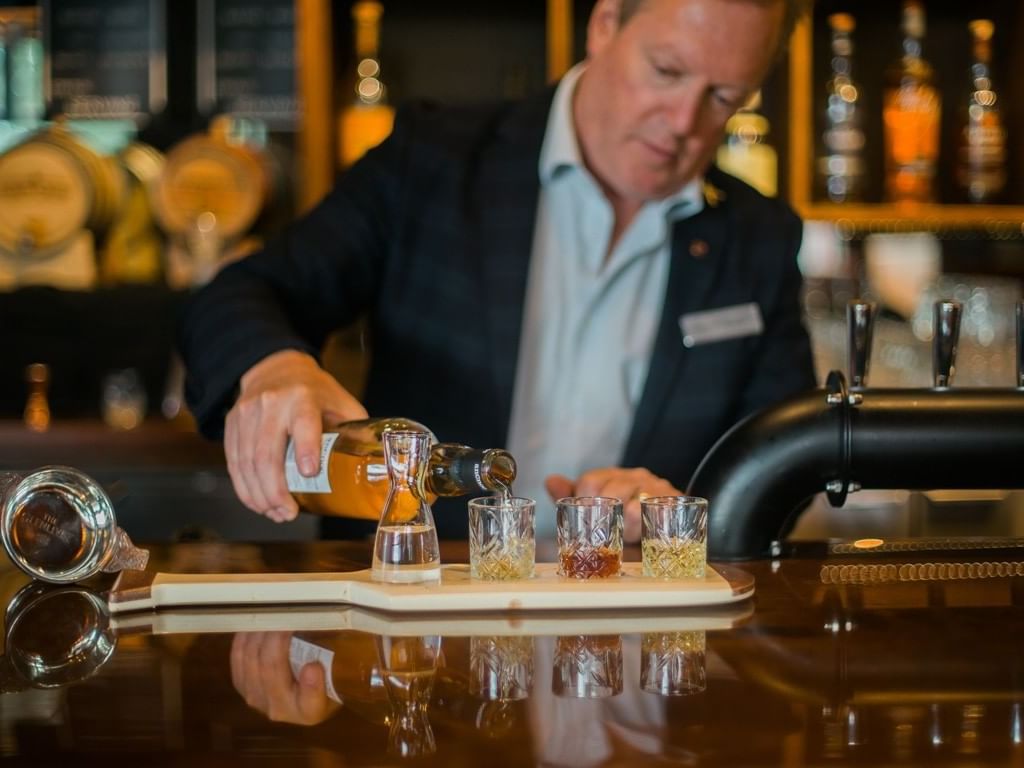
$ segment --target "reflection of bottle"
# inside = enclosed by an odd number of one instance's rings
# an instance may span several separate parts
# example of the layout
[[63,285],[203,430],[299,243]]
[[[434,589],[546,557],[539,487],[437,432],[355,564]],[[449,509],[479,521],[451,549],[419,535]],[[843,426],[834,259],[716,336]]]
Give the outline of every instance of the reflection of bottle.
[[930,202],[934,196],[933,186],[939,149],[941,98],[933,83],[932,67],[922,58],[922,41],[925,31],[924,9],[919,0],[905,0],[903,8],[903,56],[898,64],[889,71],[883,104],[886,168],[885,173],[887,197],[893,201]]
[[428,713],[432,689],[435,679],[441,644],[441,636],[407,637],[380,636],[378,639],[382,673],[392,712],[389,721],[388,753],[403,757],[413,757],[432,754],[436,751],[436,744]]
[[361,1],[353,4],[352,13],[355,30],[355,53],[357,62],[355,77],[355,99],[343,109],[340,118],[340,159],[342,167],[347,167],[357,160],[369,149],[377,145],[390,134],[393,125],[394,113],[387,101],[386,89],[380,77],[381,71],[379,53],[380,19],[383,13],[383,7],[379,2]]
[[716,161],[721,169],[745,181],[766,196],[775,196],[777,192],[777,156],[775,150],[767,141],[770,126],[767,118],[757,112],[761,102],[759,90],[744,107],[729,119],[726,125],[725,141],[718,151]]
[[1003,188],[1006,182],[1005,151],[1006,136],[991,78],[990,66],[991,56],[991,41],[995,26],[990,20],[980,19],[969,22],[969,27],[973,40],[973,62],[971,66],[971,91],[966,103],[958,152],[957,181],[971,203],[990,202]]
[[373,580],[398,583],[432,581],[440,579],[440,560],[437,532],[424,487],[429,453],[430,434],[424,431],[391,431],[384,434],[384,452],[389,485],[388,494],[381,512],[375,539],[371,573]]
[[838,13],[828,16],[832,37],[832,75],[827,84],[827,97],[823,138],[824,152],[818,163],[818,176],[824,197],[832,202],[845,202],[859,199],[863,166],[861,155],[864,143],[859,103],[859,91],[852,79],[851,71],[852,47],[851,34],[855,27],[855,21],[850,14]]
[[[314,478],[304,478],[296,466],[293,446],[289,444],[286,462],[288,486],[303,509],[319,514],[377,520],[388,492],[387,475],[383,449],[383,436],[390,431],[411,429],[429,433],[426,427],[406,419],[375,418],[344,423],[324,435],[321,454],[321,472]],[[508,492],[516,474],[516,465],[511,455],[500,449],[477,450],[453,443],[437,443],[430,450],[426,482],[427,497],[454,496],[477,492]]]

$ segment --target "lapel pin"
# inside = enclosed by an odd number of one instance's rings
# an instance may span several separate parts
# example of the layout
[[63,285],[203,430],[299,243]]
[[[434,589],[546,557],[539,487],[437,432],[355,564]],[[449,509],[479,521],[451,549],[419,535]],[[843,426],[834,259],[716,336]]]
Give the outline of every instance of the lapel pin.
[[702,187],[703,195],[708,206],[713,208],[726,199],[726,193],[722,190],[718,188],[709,181],[705,179]]

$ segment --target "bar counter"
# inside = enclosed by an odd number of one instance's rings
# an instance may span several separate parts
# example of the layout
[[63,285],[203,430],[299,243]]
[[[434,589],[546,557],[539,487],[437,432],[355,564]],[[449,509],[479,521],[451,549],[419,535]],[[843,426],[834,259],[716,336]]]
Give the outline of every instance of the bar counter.
[[[869,550],[842,543],[793,545],[780,559],[736,564],[757,579],[754,598],[728,606],[647,613],[392,616],[347,607],[188,610],[109,616],[103,596],[109,576],[83,587],[43,588],[4,564],[0,579],[7,610],[0,704],[0,755],[5,763],[35,765],[262,765],[317,766],[422,764],[443,766],[596,765],[816,766],[821,765],[1024,765],[1024,542],[1009,540],[947,540],[940,546],[894,541]],[[363,542],[196,543],[153,546],[150,569],[167,572],[336,571],[367,567],[371,548]],[[443,561],[464,563],[467,553],[462,543],[442,543]],[[687,667],[658,667],[661,653],[688,655]],[[306,661],[331,672],[324,689],[317,668],[305,670]],[[308,684],[298,687],[292,666]]]

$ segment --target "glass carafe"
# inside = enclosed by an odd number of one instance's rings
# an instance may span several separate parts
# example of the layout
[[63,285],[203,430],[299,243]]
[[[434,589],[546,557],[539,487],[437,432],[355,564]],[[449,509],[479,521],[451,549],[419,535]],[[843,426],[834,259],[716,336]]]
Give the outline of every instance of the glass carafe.
[[406,758],[430,755],[436,751],[436,744],[428,713],[441,647],[441,636],[418,636],[402,637],[380,636],[378,642],[382,675],[391,708],[387,749],[389,754]]
[[423,431],[408,430],[388,432],[384,436],[384,453],[389,483],[389,491],[381,513],[375,540],[372,570],[373,580],[406,583],[436,580],[440,578],[440,563],[438,539],[432,512],[426,496],[425,483],[430,451],[431,434]]

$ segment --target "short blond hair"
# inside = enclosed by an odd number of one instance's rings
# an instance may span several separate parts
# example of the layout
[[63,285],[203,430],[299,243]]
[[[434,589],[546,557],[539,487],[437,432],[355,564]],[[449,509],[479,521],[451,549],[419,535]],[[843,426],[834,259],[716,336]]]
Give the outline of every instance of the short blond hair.
[[[780,46],[780,53],[785,50],[794,28],[801,17],[808,12],[813,4],[813,0],[781,0],[784,4],[785,8]],[[625,24],[647,0],[621,0],[620,17],[620,25]],[[766,3],[780,1],[778,0],[747,0],[751,2]]]

